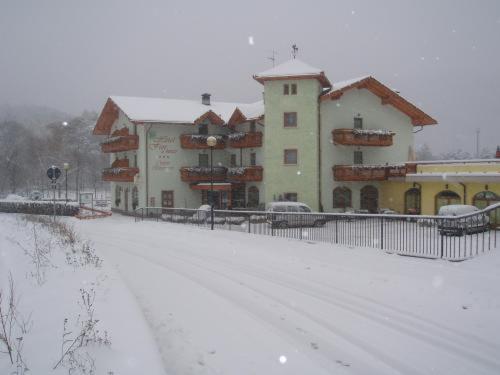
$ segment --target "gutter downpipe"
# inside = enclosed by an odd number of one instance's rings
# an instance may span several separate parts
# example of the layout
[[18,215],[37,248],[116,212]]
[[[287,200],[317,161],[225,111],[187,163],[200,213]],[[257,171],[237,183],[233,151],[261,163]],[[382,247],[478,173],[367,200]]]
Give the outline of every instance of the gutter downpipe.
[[460,186],[461,184],[463,188],[463,204],[465,205],[467,201],[467,189],[465,184],[461,182],[459,182]]
[[319,212],[323,212],[322,199],[322,172],[321,167],[322,169],[321,156],[322,158],[321,151],[321,96],[325,93],[321,92],[318,96],[317,102],[318,108],[317,106],[318,114],[318,133],[317,137],[318,147],[318,155],[317,153],[318,161],[318,200],[319,200],[318,204],[318,208]]
[[[144,206],[148,207],[149,203],[149,179],[148,158],[148,141],[149,133],[152,127],[152,124],[147,124],[147,128],[145,134],[145,159],[146,171],[145,175],[146,195],[146,205]],[[148,217],[148,212],[147,215]]]

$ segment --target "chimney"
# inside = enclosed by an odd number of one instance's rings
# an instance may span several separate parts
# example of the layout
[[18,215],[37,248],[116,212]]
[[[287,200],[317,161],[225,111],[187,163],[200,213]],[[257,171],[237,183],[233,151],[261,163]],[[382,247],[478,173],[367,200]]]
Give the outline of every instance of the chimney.
[[210,105],[210,98],[211,94],[207,93],[203,93],[205,94],[202,94],[202,104],[205,105]]
[[496,154],[495,157],[500,159],[500,146],[497,146]]

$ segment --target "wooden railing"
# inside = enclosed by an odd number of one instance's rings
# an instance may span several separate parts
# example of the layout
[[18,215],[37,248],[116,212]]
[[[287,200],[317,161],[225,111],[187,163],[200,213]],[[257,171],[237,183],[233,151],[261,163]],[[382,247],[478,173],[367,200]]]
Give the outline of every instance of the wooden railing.
[[132,150],[137,150],[139,145],[139,137],[136,135],[126,135],[122,136],[115,136],[110,138],[110,140],[101,143],[101,151],[104,153],[110,153],[127,151]]
[[229,168],[227,171],[227,179],[231,181],[245,182],[256,181],[262,181],[263,177],[263,166],[247,166],[245,167],[241,167]]
[[416,173],[416,164],[408,163],[407,164],[397,165],[336,165],[332,168],[335,181],[380,181],[387,180],[391,178],[404,178],[409,173]]
[[134,182],[134,176],[139,173],[139,169],[132,167],[118,167],[116,168],[110,168],[103,170],[102,175],[102,181],[123,182]]
[[[180,170],[181,181],[186,182],[211,182],[211,171],[210,167],[182,167]],[[213,180],[218,182],[223,181],[226,179],[227,168],[218,166],[213,168]]]
[[[207,145],[207,138],[212,135],[188,134],[184,134],[180,136],[181,148],[186,149],[207,149],[211,148]],[[217,138],[217,143],[214,149],[224,149],[226,146],[225,136],[221,135],[213,135]]]
[[333,143],[343,145],[366,146],[391,146],[393,143],[393,137],[394,133],[381,130],[371,130],[355,129],[343,128],[341,129],[335,129],[332,131]]
[[262,140],[263,136],[262,132],[249,132],[247,133],[233,133],[228,136],[228,141],[229,147],[236,148],[247,148],[262,147]]

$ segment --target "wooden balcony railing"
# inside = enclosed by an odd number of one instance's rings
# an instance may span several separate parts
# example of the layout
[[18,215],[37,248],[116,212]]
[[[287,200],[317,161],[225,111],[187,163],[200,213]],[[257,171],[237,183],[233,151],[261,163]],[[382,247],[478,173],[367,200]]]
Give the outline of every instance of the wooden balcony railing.
[[262,138],[263,136],[262,132],[247,132],[249,133],[242,132],[233,133],[228,135],[228,143],[229,147],[236,148],[253,148],[262,146]]
[[102,181],[125,182],[134,182],[134,176],[139,173],[139,169],[132,167],[119,167],[117,168],[108,168],[103,170],[102,177]]
[[391,178],[403,178],[409,173],[416,173],[416,164],[407,163],[409,164],[385,165],[336,165],[332,168],[335,181],[382,181]]
[[393,136],[395,133],[389,131],[383,130],[357,129],[341,128],[343,129],[335,129],[332,131],[333,143],[343,145],[366,146],[391,146],[393,143]]
[[137,150],[139,143],[139,139],[137,135],[130,135],[128,129],[124,127],[124,129],[117,130],[111,134],[111,137],[101,143],[101,151],[104,153],[110,153],[127,151],[132,150]]
[[227,173],[227,179],[231,181],[245,182],[256,181],[262,181],[263,177],[263,166],[247,166],[245,167],[240,167],[228,168]]
[[112,163],[111,168],[128,168],[129,166],[129,159],[125,158],[121,159],[117,159]]
[[[181,148],[186,149],[207,149],[211,148],[207,145],[207,138],[212,135],[189,134],[184,134],[180,136]],[[225,136],[221,135],[213,135],[217,139],[217,143],[214,149],[224,149],[226,145]]]
[[[181,167],[180,172],[181,180],[185,182],[211,182],[211,171],[210,167]],[[214,166],[213,169],[213,180],[219,182],[224,181],[226,178],[227,167]]]

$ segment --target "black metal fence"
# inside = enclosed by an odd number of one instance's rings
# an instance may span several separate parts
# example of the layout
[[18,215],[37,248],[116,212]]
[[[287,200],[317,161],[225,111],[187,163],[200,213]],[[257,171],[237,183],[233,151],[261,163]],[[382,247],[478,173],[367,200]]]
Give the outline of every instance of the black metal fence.
[[[440,258],[457,261],[467,259],[497,247],[497,234],[500,217],[500,203],[473,213],[457,216],[438,216],[337,213],[299,213],[252,211],[214,210],[213,228],[311,241],[318,241],[350,246],[372,247],[403,255],[431,258]],[[147,207],[135,209],[135,220],[155,220],[210,228],[212,223],[210,211],[193,209]]]

